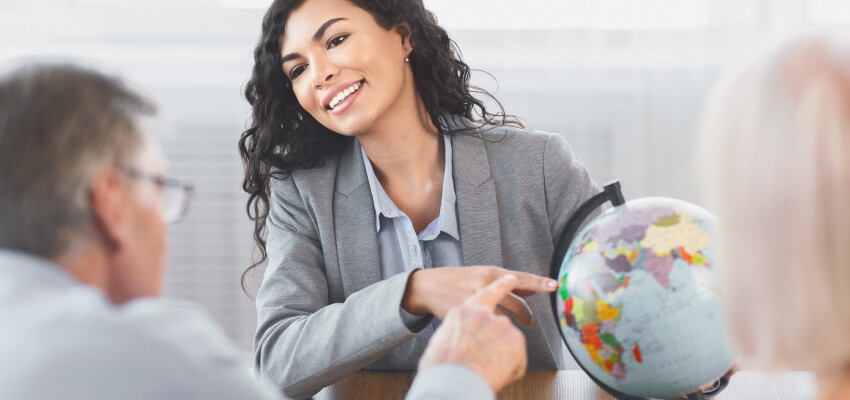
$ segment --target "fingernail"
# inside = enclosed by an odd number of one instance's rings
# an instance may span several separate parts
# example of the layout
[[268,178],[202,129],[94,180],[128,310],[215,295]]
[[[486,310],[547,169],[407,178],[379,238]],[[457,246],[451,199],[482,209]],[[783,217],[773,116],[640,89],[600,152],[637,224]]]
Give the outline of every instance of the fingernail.
[[548,288],[553,289],[557,288],[558,286],[558,282],[554,280],[550,279],[548,279],[546,284]]

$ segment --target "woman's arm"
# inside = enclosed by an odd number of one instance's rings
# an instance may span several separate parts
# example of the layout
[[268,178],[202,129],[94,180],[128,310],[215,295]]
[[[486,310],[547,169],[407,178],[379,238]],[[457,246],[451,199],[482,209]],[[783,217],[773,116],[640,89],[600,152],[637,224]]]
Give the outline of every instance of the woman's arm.
[[309,397],[328,385],[374,362],[402,343],[417,335],[405,326],[400,313],[400,305],[410,272],[403,273],[372,285],[351,295],[342,303],[330,304],[324,258],[315,224],[306,209],[297,187],[291,178],[273,180],[268,221],[268,244],[269,264],[257,297],[258,327],[254,343],[255,367],[258,374],[275,385],[288,397],[297,398]]

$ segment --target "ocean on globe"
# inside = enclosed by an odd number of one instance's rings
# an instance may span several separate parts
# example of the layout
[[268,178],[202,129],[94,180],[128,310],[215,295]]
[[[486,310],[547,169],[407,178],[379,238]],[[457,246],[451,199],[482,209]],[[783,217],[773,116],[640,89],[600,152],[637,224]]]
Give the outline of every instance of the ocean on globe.
[[630,201],[606,211],[589,222],[573,239],[562,261],[558,277],[561,284],[556,301],[560,330],[569,349],[582,368],[599,382],[623,394],[645,398],[668,398],[692,392],[722,376],[733,366],[734,360],[725,337],[719,302],[715,288],[715,241],[712,234],[717,221],[708,211],[687,202],[665,198],[644,198]]

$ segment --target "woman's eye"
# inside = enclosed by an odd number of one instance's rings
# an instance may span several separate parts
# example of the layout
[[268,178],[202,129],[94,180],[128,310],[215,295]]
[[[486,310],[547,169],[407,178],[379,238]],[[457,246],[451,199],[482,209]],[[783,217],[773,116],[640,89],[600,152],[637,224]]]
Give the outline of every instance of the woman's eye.
[[332,48],[337,46],[346,40],[348,36],[348,34],[342,34],[344,35],[339,35],[332,38],[328,41],[328,49]]
[[295,67],[291,70],[290,75],[290,80],[292,80],[298,77],[306,68],[306,66],[302,64]]

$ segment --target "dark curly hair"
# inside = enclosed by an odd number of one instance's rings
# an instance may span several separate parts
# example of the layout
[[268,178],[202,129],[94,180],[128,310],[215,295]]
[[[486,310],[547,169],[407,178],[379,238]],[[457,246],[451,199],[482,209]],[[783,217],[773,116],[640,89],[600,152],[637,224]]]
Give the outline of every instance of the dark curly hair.
[[[261,37],[254,51],[254,66],[244,94],[253,109],[250,127],[241,134],[239,149],[245,170],[243,189],[249,196],[246,209],[249,217],[255,222],[254,238],[261,255],[260,259],[242,273],[242,286],[246,293],[245,280],[247,274],[267,258],[265,235],[266,218],[269,212],[270,179],[284,177],[296,169],[320,166],[329,155],[339,152],[352,138],[337,134],[322,125],[301,107],[281,67],[279,41],[284,32],[288,16],[305,0],[275,0],[263,18]],[[409,37],[413,52],[408,55],[415,82],[428,117],[441,134],[475,134],[475,129],[451,127],[441,116],[452,115],[478,121],[479,127],[487,125],[522,125],[515,117],[505,114],[501,103],[485,90],[470,86],[470,68],[463,62],[457,45],[437,22],[436,16],[425,8],[422,0],[347,0],[352,4],[370,13],[382,28],[389,30],[401,23],[405,23],[410,27]],[[489,112],[482,101],[472,95],[477,94],[492,99],[499,109],[497,113]]]

